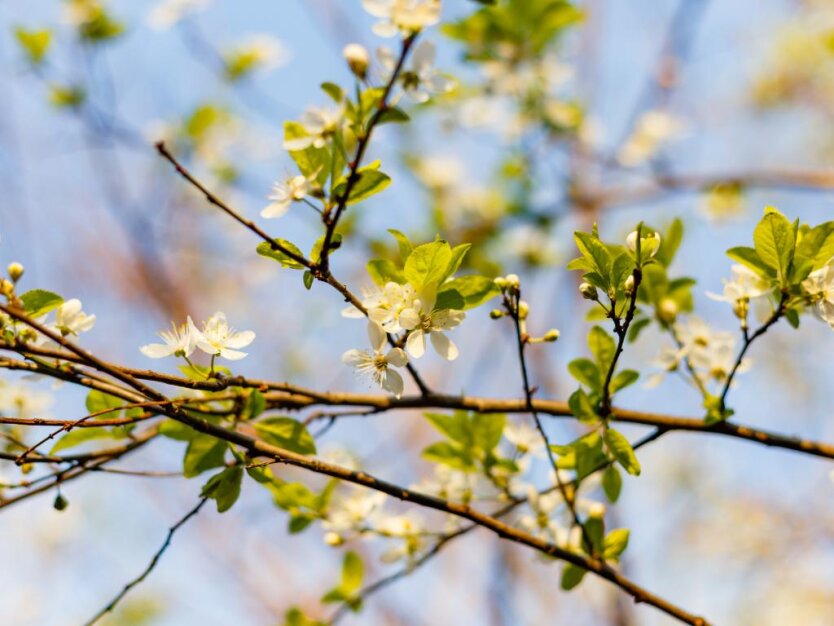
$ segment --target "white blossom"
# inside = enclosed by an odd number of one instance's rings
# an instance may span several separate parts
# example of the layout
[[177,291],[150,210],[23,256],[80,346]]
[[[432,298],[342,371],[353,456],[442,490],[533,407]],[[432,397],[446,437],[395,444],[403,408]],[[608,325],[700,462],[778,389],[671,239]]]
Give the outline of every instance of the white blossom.
[[425,352],[426,338],[427,334],[435,350],[440,356],[449,361],[455,360],[459,355],[458,348],[444,333],[460,324],[465,317],[465,312],[458,310],[446,309],[438,310],[434,309],[436,295],[433,290],[427,289],[415,299],[410,307],[406,308],[400,313],[399,320],[400,325],[409,332],[405,347],[411,356],[419,359]]
[[[432,95],[446,94],[455,87],[455,81],[439,72],[434,66],[436,51],[434,43],[425,39],[417,47],[411,57],[409,66],[403,70],[400,76],[405,93],[414,101],[420,103],[428,101]],[[380,47],[377,51],[377,57],[383,69],[383,77],[386,82],[390,79],[397,65],[397,55],[387,47]]]
[[35,390],[24,383],[5,384],[0,380],[0,411],[9,414],[13,414],[17,417],[22,418],[43,417],[45,411],[51,407],[54,401],[52,394]]
[[410,562],[414,560],[415,556],[425,547],[426,541],[423,535],[425,531],[425,524],[422,518],[412,511],[407,514],[384,517],[377,526],[376,531],[385,536],[402,539],[400,544],[386,551],[381,558],[382,562],[391,563],[404,559]]
[[354,349],[346,351],[341,358],[343,362],[354,367],[359,374],[369,375],[376,384],[398,397],[402,395],[403,389],[403,379],[392,367],[405,367],[409,358],[401,348],[392,348],[387,354],[383,354],[387,336],[385,331],[377,322],[369,321],[368,328],[368,334],[372,351]]
[[[645,258],[647,254],[653,258],[656,254],[661,244],[661,236],[659,232],[653,232],[641,231],[640,237],[641,251],[641,255]],[[626,238],[626,245],[631,251],[636,253],[637,249],[637,229],[629,233]]]
[[737,264],[731,267],[732,280],[723,279],[724,288],[722,296],[708,291],[707,296],[714,300],[727,302],[734,304],[740,301],[746,301],[768,295],[772,290],[770,282],[745,266]]
[[382,37],[392,37],[400,33],[404,36],[408,36],[440,21],[441,7],[441,0],[363,0],[363,6],[368,13],[381,19],[373,26],[373,32]]
[[385,493],[364,489],[355,489],[350,495],[334,498],[329,507],[326,518],[322,524],[323,529],[328,532],[336,533],[343,538],[351,532],[359,532],[374,526],[386,497]]
[[311,107],[304,112],[299,121],[307,134],[305,136],[284,140],[284,149],[291,151],[303,150],[310,147],[323,148],[340,127],[343,122],[344,112],[344,103],[326,107]]
[[201,332],[197,338],[197,347],[207,354],[231,360],[240,360],[248,354],[238,349],[248,346],[255,338],[255,333],[251,331],[237,331],[229,325],[224,313],[216,311],[204,324]]
[[193,353],[202,337],[200,332],[195,325],[190,315],[186,323],[178,327],[172,322],[170,331],[162,331],[158,334],[164,343],[148,344],[140,348],[141,353],[150,358],[162,358],[170,356],[183,356],[188,357]]
[[528,424],[520,422],[508,422],[504,429],[503,435],[509,441],[523,454],[530,454],[539,455],[544,449],[544,443],[539,431]]
[[80,300],[76,299],[71,299],[61,304],[56,310],[55,315],[55,327],[63,336],[74,335],[88,331],[93,327],[96,319],[96,315],[88,315],[82,311],[82,304]]
[[287,211],[290,205],[294,202],[303,200],[309,192],[310,187],[308,179],[302,175],[297,175],[283,182],[273,184],[273,191],[267,198],[272,201],[261,212],[261,216],[265,218],[277,218],[283,216]]
[[811,295],[815,304],[815,312],[819,318],[826,322],[834,329],[834,259],[831,259],[825,266],[818,270],[813,271],[809,275],[802,283],[803,287],[809,295]]

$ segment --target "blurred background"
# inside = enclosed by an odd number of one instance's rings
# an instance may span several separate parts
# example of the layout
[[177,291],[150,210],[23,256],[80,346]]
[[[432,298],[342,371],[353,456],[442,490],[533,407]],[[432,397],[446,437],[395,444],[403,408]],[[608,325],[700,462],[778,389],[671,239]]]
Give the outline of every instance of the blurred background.
[[[687,232],[674,268],[697,279],[695,312],[717,328],[736,331],[730,306],[706,298],[730,272],[726,248],[749,244],[753,226],[767,204],[814,224],[829,219],[834,191],[834,1],[587,0],[576,4],[585,16],[511,71],[463,60],[467,48],[449,27],[426,33],[438,46],[437,67],[458,79],[457,91],[411,109],[414,124],[382,127],[370,150],[395,180],[388,190],[349,212],[345,246],[333,258],[334,273],[356,291],[370,283],[363,264],[394,245],[385,229],[402,229],[415,241],[444,238],[475,243],[468,267],[490,275],[515,271],[522,277],[534,332],[559,327],[562,340],[530,352],[541,396],[565,398],[575,387],[564,366],[585,351],[586,308],[564,263],[575,255],[571,232],[597,221],[604,239],[619,240],[643,219],[660,229],[679,216]],[[346,349],[365,346],[364,325],[340,317],[340,296],[319,283],[306,292],[299,275],[255,254],[253,237],[203,201],[154,152],[152,142],[163,138],[199,177],[246,216],[256,219],[275,180],[291,175],[291,162],[282,149],[282,122],[325,100],[319,82],[353,83],[340,51],[349,42],[382,46],[358,0],[212,0],[178,16],[170,3],[112,0],[105,7],[122,28],[91,42],[80,39],[76,1],[0,2],[0,261],[24,263],[27,283],[80,299],[98,321],[84,345],[110,360],[137,367],[153,366],[137,349],[172,321],[224,311],[235,326],[258,334],[239,373],[321,389],[368,390],[339,359]],[[610,524],[632,529],[623,568],[635,581],[718,624],[834,624],[834,484],[826,461],[714,436],[673,433],[639,451],[644,474],[627,480]],[[17,626],[81,624],[144,568],[170,526],[194,505],[203,481],[93,474],[62,488],[71,506],[58,513],[49,493],[0,510],[0,622]],[[290,536],[284,514],[250,480],[237,507],[221,517],[209,506],[177,536],[161,564],[106,623],[113,625],[278,625],[293,604],[322,619],[333,612],[317,601],[337,580],[342,553],[325,545],[319,527]],[[573,593],[560,592],[558,569],[527,551],[477,531],[448,546],[436,559],[368,601],[362,614],[346,616],[344,624],[494,624],[656,625],[673,623],[655,610],[633,605],[607,584],[588,579]],[[799,331],[779,326],[751,350],[752,367],[731,395],[739,423],[834,442],[831,390],[834,332],[807,315]],[[462,356],[453,366],[430,354],[418,364],[431,386],[452,393],[518,398],[521,388],[510,325],[491,321],[482,306],[453,335]],[[409,485],[432,471],[418,452],[437,437],[415,411],[341,421],[320,438],[321,451],[349,450],[374,474]],[[618,401],[624,407],[701,417],[700,396],[671,375],[657,389],[629,388]],[[308,250],[321,228],[310,208],[297,203],[285,217],[260,225]],[[183,446],[162,440],[123,461],[124,468],[177,472]],[[647,377],[664,338],[652,328],[627,350],[624,361]],[[84,414],[84,393],[65,386],[44,414],[70,419]],[[42,63],[28,58],[16,29],[52,31],[49,49]],[[451,25],[479,8],[471,0],[445,0],[442,21]],[[354,546],[365,554],[368,581],[396,570],[376,559],[373,547]],[[568,419],[547,424],[554,441],[568,442],[582,430]],[[0,465],[3,484],[21,479],[13,463]],[[27,384],[32,393],[50,390],[46,381]]]

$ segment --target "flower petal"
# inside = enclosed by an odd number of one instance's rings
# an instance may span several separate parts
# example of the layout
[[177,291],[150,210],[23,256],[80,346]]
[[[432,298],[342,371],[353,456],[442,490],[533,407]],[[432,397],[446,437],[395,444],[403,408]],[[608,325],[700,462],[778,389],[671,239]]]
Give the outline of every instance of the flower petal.
[[425,352],[425,337],[423,332],[420,328],[412,331],[409,335],[406,343],[406,347],[409,354],[415,358],[421,358]]
[[391,392],[398,398],[402,395],[403,389],[403,380],[399,373],[391,369],[388,369],[385,377],[382,382],[383,388]]
[[406,354],[402,349],[398,348],[394,348],[390,350],[386,356],[386,362],[396,367],[404,367],[408,362],[408,358]]
[[430,335],[431,341],[434,348],[439,355],[445,359],[451,361],[457,359],[459,355],[458,349],[452,341],[442,333],[438,332],[431,332]]

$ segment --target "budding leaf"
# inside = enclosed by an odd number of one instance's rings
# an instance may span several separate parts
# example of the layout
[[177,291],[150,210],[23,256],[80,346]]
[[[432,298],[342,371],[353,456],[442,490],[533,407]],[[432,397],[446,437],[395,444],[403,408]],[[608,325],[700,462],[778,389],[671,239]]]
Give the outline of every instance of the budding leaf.
[[607,498],[613,505],[619,498],[622,486],[622,478],[619,471],[615,465],[609,465],[603,473],[602,480],[602,486]]
[[268,443],[301,454],[308,455],[316,453],[316,445],[312,437],[303,424],[289,417],[269,417],[259,421],[254,424],[258,436]]
[[567,591],[579,586],[588,571],[570,563],[566,563],[563,568],[561,580],[561,585],[562,589]]
[[26,292],[20,296],[24,310],[29,317],[34,318],[41,317],[61,305],[64,301],[62,297],[54,293],[40,289],[36,289]]
[[630,533],[629,529],[615,529],[606,535],[603,541],[603,557],[607,560],[618,560],[619,556],[624,552],[628,545]]
[[216,500],[217,512],[222,513],[230,509],[237,500],[240,494],[243,474],[243,468],[239,465],[230,467],[211,477],[203,487],[201,493],[201,497],[205,497]]
[[[275,248],[265,241],[257,246],[256,251],[259,255],[276,260],[284,267],[297,270],[305,270],[305,266],[289,256],[282,251]],[[277,238],[273,241],[284,249],[303,258],[303,254],[300,249],[291,242],[284,239]]]
[[641,466],[630,443],[626,437],[614,429],[609,428],[604,434],[604,440],[609,450],[624,469],[630,474],[635,475],[639,475],[641,471]]

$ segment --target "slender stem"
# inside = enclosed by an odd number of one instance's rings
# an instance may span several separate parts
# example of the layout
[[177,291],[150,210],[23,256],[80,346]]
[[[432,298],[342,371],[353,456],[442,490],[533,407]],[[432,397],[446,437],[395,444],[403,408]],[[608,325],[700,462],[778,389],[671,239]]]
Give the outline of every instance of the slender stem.
[[122,599],[135,587],[145,580],[157,565],[162,557],[169,547],[176,532],[193,517],[197,515],[209,498],[202,498],[194,508],[193,508],[175,524],[169,528],[165,541],[154,555],[145,570],[137,577],[124,586],[124,587],[110,602],[89,620],[85,622],[85,626],[92,626],[113,610]]

